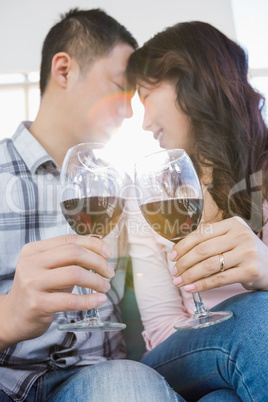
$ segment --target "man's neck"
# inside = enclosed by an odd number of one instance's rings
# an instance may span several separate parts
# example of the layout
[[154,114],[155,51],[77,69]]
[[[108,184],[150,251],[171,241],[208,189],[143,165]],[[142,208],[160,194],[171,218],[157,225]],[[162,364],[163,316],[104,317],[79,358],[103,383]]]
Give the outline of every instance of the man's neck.
[[67,125],[61,125],[58,118],[53,119],[53,113],[49,113],[49,116],[40,109],[38,113],[36,118],[32,124],[29,130],[31,133],[58,165],[60,167],[62,166],[63,160],[69,148],[73,146],[74,144],[70,142],[70,137]]

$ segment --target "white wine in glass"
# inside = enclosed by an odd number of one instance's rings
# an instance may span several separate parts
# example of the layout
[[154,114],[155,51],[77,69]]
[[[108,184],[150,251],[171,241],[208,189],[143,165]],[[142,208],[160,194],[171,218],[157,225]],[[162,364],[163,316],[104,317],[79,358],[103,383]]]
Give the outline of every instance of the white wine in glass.
[[[203,197],[202,188],[193,164],[190,158],[184,150],[180,149],[172,149],[159,151],[146,156],[135,164],[135,184],[138,202],[141,212],[153,230],[163,237],[175,243],[182,239],[197,228],[202,216],[203,208]],[[212,312],[207,310],[203,303],[199,293],[193,293],[194,307],[194,317],[180,321],[173,327],[177,330],[201,328],[219,323],[230,318],[233,314],[228,311]]]

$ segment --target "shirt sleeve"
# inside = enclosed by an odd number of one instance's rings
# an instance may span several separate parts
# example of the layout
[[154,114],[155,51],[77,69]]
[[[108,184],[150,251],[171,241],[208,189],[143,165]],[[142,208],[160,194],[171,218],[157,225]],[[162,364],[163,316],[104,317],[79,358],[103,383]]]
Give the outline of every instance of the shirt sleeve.
[[168,262],[168,254],[171,250],[173,243],[164,239],[152,230],[140,212],[136,202],[133,199],[128,205],[128,223],[129,249],[132,260],[134,284],[137,301],[141,316],[142,322],[144,327],[143,336],[148,350],[152,349],[176,331],[172,328],[179,320],[189,317],[184,305],[180,290],[173,285],[170,270],[174,264],[170,266]]

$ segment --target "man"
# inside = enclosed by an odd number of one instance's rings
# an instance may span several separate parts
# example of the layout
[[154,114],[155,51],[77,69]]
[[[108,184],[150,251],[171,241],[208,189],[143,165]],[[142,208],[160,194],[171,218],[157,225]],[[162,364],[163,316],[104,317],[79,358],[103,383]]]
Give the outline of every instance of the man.
[[[124,276],[117,257],[124,254],[124,232],[120,230],[121,238],[114,234],[105,242],[98,239],[79,236],[66,236],[66,226],[59,205],[59,173],[65,154],[69,148],[79,143],[91,141],[108,142],[114,129],[121,124],[124,118],[132,115],[130,99],[127,95],[125,71],[129,56],[137,46],[136,41],[128,31],[111,17],[101,10],[76,10],[69,11],[50,31],[43,44],[40,87],[41,91],[41,104],[35,121],[22,123],[12,139],[2,141],[0,148],[0,187],[3,198],[0,209],[0,320],[1,324],[0,339],[0,401],[63,401],[126,400],[130,401],[149,400],[161,401],[170,396],[170,400],[178,400],[176,395],[168,387],[163,378],[151,369],[138,363],[122,360],[125,356],[121,332],[84,332],[68,333],[57,331],[57,323],[80,319],[81,311],[105,304],[100,312],[104,320],[118,320],[118,303],[123,296]],[[91,295],[79,294],[78,287],[91,288],[99,292]],[[105,278],[111,279],[110,285]]]

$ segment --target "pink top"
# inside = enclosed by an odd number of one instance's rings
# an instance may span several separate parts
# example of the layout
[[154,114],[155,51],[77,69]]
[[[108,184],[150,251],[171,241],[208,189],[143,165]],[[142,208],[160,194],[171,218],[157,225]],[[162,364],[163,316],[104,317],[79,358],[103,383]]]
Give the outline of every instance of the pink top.
[[[152,349],[176,331],[172,327],[181,320],[192,316],[194,306],[192,295],[181,289],[174,286],[172,277],[170,271],[175,264],[168,259],[173,243],[161,237],[151,229],[139,211],[133,209],[129,216],[129,224],[130,254],[132,258],[133,268],[133,273],[136,297],[144,328],[143,335],[148,350]],[[240,293],[247,292],[241,284],[234,284],[202,292],[202,298],[206,307],[209,309],[224,300]],[[263,236],[263,240],[268,246],[268,225],[265,225]],[[268,203],[266,203],[265,208],[268,216]]]

